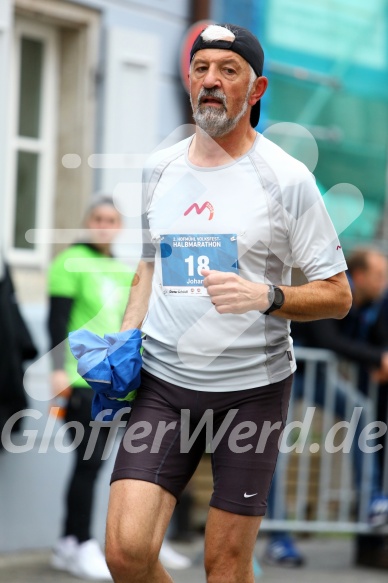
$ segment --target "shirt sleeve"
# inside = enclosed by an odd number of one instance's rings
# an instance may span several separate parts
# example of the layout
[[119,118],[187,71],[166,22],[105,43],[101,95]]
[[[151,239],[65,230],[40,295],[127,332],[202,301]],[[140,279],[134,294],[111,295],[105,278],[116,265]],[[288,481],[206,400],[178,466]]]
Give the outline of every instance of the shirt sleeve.
[[155,259],[156,249],[154,244],[152,243],[147,214],[146,210],[142,215],[142,250],[141,259],[144,261],[154,261]]
[[53,365],[56,370],[64,368],[65,358],[65,349],[63,341],[67,338],[70,315],[73,302],[71,298],[55,296],[51,296],[50,301],[48,323],[48,328],[52,353]]
[[149,191],[151,190],[150,177],[150,172],[148,168],[144,168],[142,176],[142,215],[141,219],[142,231],[142,249],[141,260],[151,262],[155,260],[156,248],[152,241],[148,217],[148,211],[150,203],[150,196]]
[[300,183],[292,187],[292,192],[284,193],[289,204],[285,204],[286,214],[286,219],[288,223],[290,247],[294,267],[300,268],[309,281],[326,279],[338,273],[346,270],[347,266],[339,239],[325,206],[320,192],[315,182],[313,175],[309,174]]
[[66,260],[71,256],[71,248],[59,254],[54,260],[49,268],[48,277],[48,292],[50,304],[49,306],[48,327],[52,352],[52,356],[54,369],[63,369],[65,362],[65,350],[63,342],[67,337],[70,315],[72,306],[77,294],[77,273],[66,270]]

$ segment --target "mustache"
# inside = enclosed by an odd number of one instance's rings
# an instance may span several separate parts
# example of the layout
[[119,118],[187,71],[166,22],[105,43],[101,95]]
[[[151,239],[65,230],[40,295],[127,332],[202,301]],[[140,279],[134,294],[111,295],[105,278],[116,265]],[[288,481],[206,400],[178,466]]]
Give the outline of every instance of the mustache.
[[226,100],[226,95],[219,89],[214,88],[210,89],[205,88],[203,87],[200,91],[198,95],[197,102],[198,107],[201,105],[201,101],[206,97],[210,98],[214,98],[220,100],[226,111],[227,107]]

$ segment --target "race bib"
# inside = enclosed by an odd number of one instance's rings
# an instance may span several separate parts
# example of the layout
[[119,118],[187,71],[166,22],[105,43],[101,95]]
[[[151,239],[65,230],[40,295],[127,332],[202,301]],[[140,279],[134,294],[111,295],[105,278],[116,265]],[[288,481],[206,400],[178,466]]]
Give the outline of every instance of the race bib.
[[162,282],[163,292],[167,295],[181,295],[192,296],[209,295],[203,285],[203,277],[201,273],[203,269],[209,269],[221,271],[238,273],[237,258],[237,236],[233,234],[192,234],[188,235],[170,234],[161,236],[161,244]]

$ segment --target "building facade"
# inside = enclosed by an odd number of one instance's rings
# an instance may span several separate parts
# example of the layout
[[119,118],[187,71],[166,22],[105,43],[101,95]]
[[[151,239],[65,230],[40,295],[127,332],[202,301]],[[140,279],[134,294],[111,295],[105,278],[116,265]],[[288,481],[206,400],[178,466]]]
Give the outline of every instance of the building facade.
[[[103,190],[113,193],[129,227],[119,249],[128,262],[135,263],[140,248],[139,241],[130,236],[139,222],[141,167],[144,157],[186,120],[188,99],[181,82],[179,67],[180,47],[194,10],[188,0],[17,0],[0,0],[0,79],[4,80],[0,92],[0,247],[11,266],[21,306],[40,352],[39,357],[27,371],[25,382],[30,411],[24,420],[22,433],[15,436],[14,451],[0,450],[0,551],[51,546],[60,532],[63,498],[72,458],[71,453],[59,452],[54,440],[62,424],[48,416],[50,362],[47,356],[46,310],[46,268],[51,258],[59,249],[77,239],[84,209],[92,193]],[[106,463],[97,494],[94,533],[103,542],[109,474],[113,457]],[[53,429],[49,438],[47,422]]]
[[71,241],[72,234],[63,230],[79,228],[86,202],[95,190],[113,191],[126,202],[122,211],[132,220],[139,212],[138,194],[141,163],[144,157],[184,121],[185,113],[185,94],[179,77],[179,55],[182,38],[192,18],[190,1],[156,0],[3,0],[0,5],[0,77],[7,80],[0,95],[0,191],[2,247],[18,278],[22,278],[25,268],[30,279],[43,273],[57,246]]

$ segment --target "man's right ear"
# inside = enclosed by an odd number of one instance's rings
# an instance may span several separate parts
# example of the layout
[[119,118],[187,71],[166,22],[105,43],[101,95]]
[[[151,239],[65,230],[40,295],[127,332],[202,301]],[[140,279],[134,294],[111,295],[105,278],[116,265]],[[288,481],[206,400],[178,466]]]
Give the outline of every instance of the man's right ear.
[[268,79],[263,76],[259,76],[255,81],[255,85],[252,93],[249,99],[249,105],[254,106],[264,94],[268,86]]

